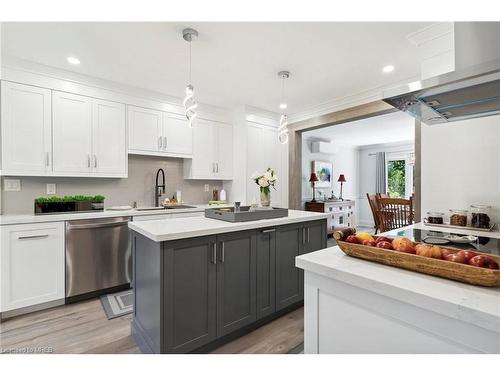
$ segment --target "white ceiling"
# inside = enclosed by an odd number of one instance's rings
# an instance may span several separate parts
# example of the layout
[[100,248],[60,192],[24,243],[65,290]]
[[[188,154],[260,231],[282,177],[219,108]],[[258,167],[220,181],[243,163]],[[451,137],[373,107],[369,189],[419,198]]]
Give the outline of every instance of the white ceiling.
[[358,146],[362,146],[387,143],[410,141],[414,141],[414,129],[415,119],[412,117],[402,112],[396,112],[388,114],[346,123],[315,130],[303,133],[305,138],[320,138],[332,141],[335,145]]
[[[181,38],[181,30],[187,26],[196,28],[201,36],[192,44],[193,62],[193,81],[199,102],[226,107],[245,104],[277,112],[280,99],[280,83],[276,72],[285,69],[292,71],[286,86],[288,111],[293,114],[333,99],[338,99],[365,91],[414,78],[420,74],[416,48],[406,39],[406,35],[431,24],[422,22],[340,23],[116,23],[3,23],[2,36],[2,53],[6,55],[159,92],[182,98],[187,78],[187,58],[188,44]],[[74,67],[66,62],[66,56],[77,56],[82,64]],[[387,63],[395,66],[394,72],[384,75],[381,70]]]

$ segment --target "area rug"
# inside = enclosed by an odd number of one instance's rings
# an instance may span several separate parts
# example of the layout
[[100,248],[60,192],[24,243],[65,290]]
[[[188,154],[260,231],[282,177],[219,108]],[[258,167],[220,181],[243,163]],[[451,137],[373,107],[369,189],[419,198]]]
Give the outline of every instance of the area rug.
[[108,320],[132,313],[133,309],[133,290],[128,290],[122,291],[101,296],[100,300]]
[[302,343],[293,348],[285,354],[304,354],[304,343]]

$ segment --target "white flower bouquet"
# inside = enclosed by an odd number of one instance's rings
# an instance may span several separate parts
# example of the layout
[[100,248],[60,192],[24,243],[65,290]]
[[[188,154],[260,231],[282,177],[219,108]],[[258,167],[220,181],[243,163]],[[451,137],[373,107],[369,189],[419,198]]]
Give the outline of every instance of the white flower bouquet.
[[270,189],[272,186],[276,191],[275,185],[278,181],[278,178],[273,169],[269,167],[264,174],[256,172],[250,178],[255,181],[255,183],[259,186],[261,193],[268,194],[270,193]]

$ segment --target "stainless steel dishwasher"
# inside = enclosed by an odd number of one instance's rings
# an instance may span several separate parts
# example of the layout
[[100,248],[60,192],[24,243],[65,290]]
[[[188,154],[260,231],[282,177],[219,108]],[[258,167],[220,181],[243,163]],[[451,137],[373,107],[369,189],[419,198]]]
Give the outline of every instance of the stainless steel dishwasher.
[[117,217],[102,219],[66,221],[66,262],[66,301],[70,302],[125,288],[129,286],[131,281],[132,265],[131,248],[128,224],[130,217]]

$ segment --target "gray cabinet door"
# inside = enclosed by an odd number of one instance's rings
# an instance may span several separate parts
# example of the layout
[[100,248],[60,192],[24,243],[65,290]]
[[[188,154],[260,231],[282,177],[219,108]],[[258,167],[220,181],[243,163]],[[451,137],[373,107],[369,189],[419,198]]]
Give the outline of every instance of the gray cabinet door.
[[303,277],[302,273],[295,265],[295,257],[302,253],[303,243],[303,223],[286,225],[276,228],[276,311],[302,300],[303,290]]
[[217,265],[217,336],[220,337],[232,332],[249,324],[256,320],[256,238],[255,231],[245,231],[241,232],[217,235],[218,262]]
[[275,312],[276,310],[275,277],[276,257],[276,228],[267,228],[257,231],[257,305],[257,320]]
[[326,226],[326,220],[319,220],[316,221],[304,223],[304,232],[303,234],[305,237],[303,252],[304,254],[326,248],[327,239]]
[[216,272],[215,235],[205,237],[174,241],[164,243],[164,272],[163,276],[164,284],[164,335],[163,352],[170,353],[185,353],[210,342],[217,338],[216,322]]

